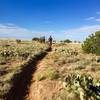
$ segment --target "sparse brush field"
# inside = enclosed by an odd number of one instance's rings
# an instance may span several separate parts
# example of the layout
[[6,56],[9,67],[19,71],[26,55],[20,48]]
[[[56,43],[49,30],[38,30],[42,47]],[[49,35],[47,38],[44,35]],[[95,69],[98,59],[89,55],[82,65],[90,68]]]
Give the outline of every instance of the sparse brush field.
[[1,98],[0,100],[2,99],[6,99],[6,94],[10,92],[9,91],[13,85],[13,77],[21,73],[25,64],[27,64],[31,59],[37,57],[35,56],[41,55],[41,53],[45,52],[45,51],[48,47],[48,45],[43,43],[42,44],[38,42],[28,41],[24,41],[8,40],[0,40],[0,98]]
[[70,44],[66,44],[58,46],[59,45],[55,46],[54,46],[53,50],[53,54],[49,57],[52,59],[52,64],[53,64],[57,65],[54,67],[57,68],[57,69],[61,75],[62,77],[65,74],[74,73],[85,74],[90,75],[96,79],[100,79],[100,62],[97,62],[97,59],[99,59],[99,56],[97,56],[94,54],[87,54],[83,52],[81,48],[81,44],[79,43],[80,44],[76,43],[72,43]]
[[[93,54],[87,54],[82,51],[80,43],[66,43],[64,44],[54,44],[52,48],[52,52],[45,57],[38,67],[38,69],[34,75],[34,79],[35,81],[31,87],[30,90],[32,93],[30,96],[30,100],[100,100],[100,61],[99,63],[96,59],[100,57]],[[96,86],[98,90],[97,91],[98,93],[92,91],[88,85],[89,85],[92,84],[95,88]],[[96,89],[96,88],[94,89],[95,91]]]
[[[29,93],[26,97],[25,96],[26,100],[100,100],[100,58],[94,54],[88,54],[83,52],[81,47],[81,43],[57,43],[52,45],[52,51],[47,54],[37,65],[37,69],[33,75],[32,74],[31,84],[29,88]],[[35,42],[23,41],[19,42],[7,40],[3,40],[1,41],[0,42],[0,89],[0,97],[2,97],[9,92],[9,91],[13,84],[12,79],[13,77],[19,73],[21,73],[22,69],[26,63],[34,57],[39,57],[37,56],[42,54],[40,53],[45,51],[48,47],[48,45],[43,43]]]

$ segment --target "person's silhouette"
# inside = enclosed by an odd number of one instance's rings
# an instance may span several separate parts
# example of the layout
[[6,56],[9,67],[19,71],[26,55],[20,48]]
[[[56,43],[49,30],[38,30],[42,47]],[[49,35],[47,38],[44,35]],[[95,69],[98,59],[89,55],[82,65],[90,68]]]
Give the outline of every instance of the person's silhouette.
[[48,40],[50,46],[52,46],[52,40],[53,40],[51,36],[51,34]]

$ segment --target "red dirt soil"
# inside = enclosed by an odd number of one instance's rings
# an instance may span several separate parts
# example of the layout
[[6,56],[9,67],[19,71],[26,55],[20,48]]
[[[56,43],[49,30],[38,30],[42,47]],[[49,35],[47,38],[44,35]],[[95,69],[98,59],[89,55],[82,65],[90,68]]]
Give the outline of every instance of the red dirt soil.
[[[53,54],[51,53],[53,52],[49,52],[44,59],[43,59],[38,63],[37,68],[37,69],[33,75],[33,77],[31,81],[31,84],[28,91],[29,95],[28,93],[26,97],[25,96],[26,100],[53,100],[53,98],[62,87],[61,83],[59,81],[47,79],[39,81],[35,80],[34,78],[34,74],[38,72],[41,72],[41,74],[43,70],[46,69],[46,63],[45,62],[46,60],[50,62],[52,60],[48,57]],[[54,67],[53,65],[52,67]]]

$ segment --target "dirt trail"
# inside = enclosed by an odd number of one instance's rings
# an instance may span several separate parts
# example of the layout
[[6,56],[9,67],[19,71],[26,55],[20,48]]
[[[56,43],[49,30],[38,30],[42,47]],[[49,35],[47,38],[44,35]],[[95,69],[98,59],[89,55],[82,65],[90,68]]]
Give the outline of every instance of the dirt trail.
[[25,67],[20,75],[15,76],[14,80],[13,78],[14,83],[12,84],[14,84],[12,88],[9,92],[9,93],[6,98],[6,100],[25,100],[26,93],[27,95],[28,93],[27,89],[28,91],[28,87],[30,87],[31,82],[33,75],[37,69],[37,66],[42,59],[47,55],[49,50],[47,50],[47,52],[42,53],[42,54],[35,58],[31,61],[30,61],[26,67]]
[[[47,64],[46,66],[47,61],[49,63],[49,68],[50,66],[54,68],[55,65],[52,65],[52,60],[50,56],[54,53],[54,51],[50,49],[51,50],[49,50],[42,55],[41,55],[35,59],[31,61],[30,62],[20,75],[16,77],[20,77],[18,78],[14,78],[14,86],[9,93],[6,100],[54,100],[52,99],[55,95],[62,87],[61,88],[61,83],[56,80],[45,79],[41,81],[35,80],[34,75],[39,72],[42,73],[42,71],[48,68]],[[17,79],[19,80],[16,80]]]
[[[25,100],[54,100],[52,99],[55,95],[61,88],[61,83],[58,83],[58,81],[54,80],[47,79],[40,81],[35,80],[34,75],[39,72],[43,73],[42,72],[43,70],[47,68],[46,63],[46,62],[50,62],[49,63],[53,60],[51,58],[50,60],[50,55],[52,55],[53,51],[49,52],[41,61],[40,60],[37,66],[37,70],[35,72],[32,77],[31,84],[29,88],[28,94],[26,96]],[[54,67],[53,65],[52,67]]]

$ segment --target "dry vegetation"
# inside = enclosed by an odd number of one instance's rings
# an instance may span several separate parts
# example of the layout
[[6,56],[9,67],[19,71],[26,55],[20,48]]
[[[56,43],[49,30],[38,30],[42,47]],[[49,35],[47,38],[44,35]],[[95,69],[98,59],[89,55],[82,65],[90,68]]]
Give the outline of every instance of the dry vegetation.
[[[97,56],[93,54],[89,54],[83,53],[82,49],[81,48],[81,44],[79,43],[66,43],[62,44],[57,44],[53,45],[53,49],[51,53],[45,57],[38,67],[38,69],[33,77],[34,77],[33,80],[32,85],[30,89],[31,93],[34,93],[29,96],[30,97],[29,100],[40,100],[41,97],[41,100],[90,100],[99,100],[100,98],[99,96],[95,94],[95,92],[87,89],[89,89],[88,84],[88,78],[93,78],[92,81],[93,81],[93,85],[99,84],[98,87],[100,84],[100,63],[96,61],[97,57]],[[78,75],[80,76],[78,81],[77,79]],[[69,81],[64,79],[68,79],[69,77]],[[55,87],[52,86],[55,85]],[[48,88],[49,86],[49,90]],[[33,89],[34,87],[34,91]],[[81,85],[82,84],[84,85]],[[83,88],[84,87],[86,88]],[[51,94],[53,95],[50,95]]]
[[19,74],[23,71],[23,68],[28,62],[30,60],[33,58],[34,58],[38,55],[39,55],[47,49],[49,47],[45,44],[42,44],[38,42],[32,41],[26,41],[18,42],[15,40],[0,40],[0,98],[2,98],[6,99],[6,96],[4,96],[8,93],[9,93],[10,90],[13,85],[13,77]]
[[73,44],[75,43],[71,44],[73,43],[70,44],[62,45],[58,47],[55,46],[54,49],[54,51],[52,55],[50,56],[53,61],[59,68],[57,68],[58,70],[61,74],[62,75],[72,73],[77,73],[90,75],[96,79],[100,79],[100,77],[98,73],[100,73],[100,63],[95,60],[100,57],[93,54],[89,54],[83,53],[83,51],[81,49],[81,44]]
[[[100,100],[100,63],[98,59],[100,59],[99,57],[94,54],[87,54],[82,51],[81,47],[81,43],[63,43],[57,44],[57,43],[52,46],[52,51],[42,60],[41,60],[37,66],[37,69],[33,76],[31,85],[29,88],[29,95],[25,97],[28,100]],[[45,44],[36,42],[22,41],[19,43],[15,41],[1,40],[3,41],[0,41],[0,87],[0,97],[1,97],[9,91],[13,84],[12,83],[12,79],[14,75],[16,75],[21,72],[22,67],[33,57],[35,57],[45,51],[45,50],[49,47]],[[91,79],[94,86],[97,86],[99,93],[96,94],[96,93],[90,90],[89,91],[88,83]]]

